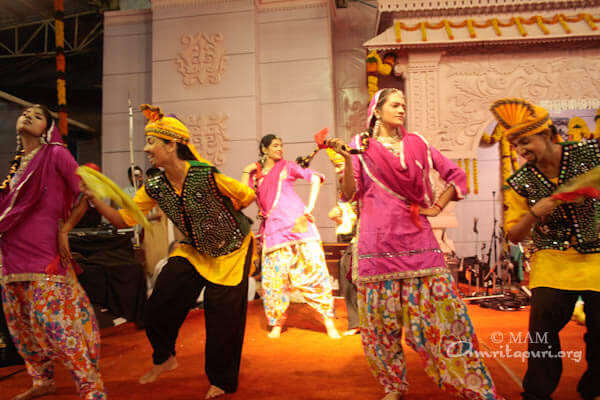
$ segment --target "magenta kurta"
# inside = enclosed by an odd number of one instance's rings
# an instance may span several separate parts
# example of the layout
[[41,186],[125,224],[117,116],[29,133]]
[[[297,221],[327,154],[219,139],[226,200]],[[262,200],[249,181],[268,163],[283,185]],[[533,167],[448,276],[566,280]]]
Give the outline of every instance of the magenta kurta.
[[[432,169],[437,170],[443,180],[455,187],[459,200],[466,191],[466,175],[455,163],[447,159],[417,134],[405,133],[396,154],[375,139],[370,139],[366,152],[353,157],[353,167],[357,190],[355,196],[359,205],[359,216],[357,228],[358,240],[354,250],[353,278],[364,282],[425,276],[438,273],[445,269],[444,257],[435,238],[427,217],[411,212],[411,207],[432,207],[433,197],[430,175]],[[360,134],[352,142],[352,147],[358,148],[360,144]]]
[[[3,282],[28,281],[46,279],[63,282],[66,270],[59,262],[58,251],[58,221],[66,216],[79,190],[79,179],[75,172],[78,165],[67,149],[60,145],[49,144],[43,146],[31,161],[22,175],[17,178],[14,185],[0,194],[3,207],[0,211],[0,226],[2,230],[1,246],[3,261]],[[18,207],[26,203],[31,196],[38,196],[36,204],[20,213]],[[12,217],[14,221],[8,221]]]
[[308,223],[308,229],[304,232],[291,232],[297,219],[304,215],[305,205],[294,189],[294,183],[297,179],[301,178],[310,182],[313,175],[318,176],[323,181],[322,175],[310,169],[304,169],[294,162],[279,160],[266,176],[259,180],[258,187],[254,187],[256,171],[252,172],[249,182],[256,191],[257,201],[263,221],[261,232],[263,244],[263,252],[269,252],[289,244],[312,240],[321,241],[320,236],[316,227],[313,223]]

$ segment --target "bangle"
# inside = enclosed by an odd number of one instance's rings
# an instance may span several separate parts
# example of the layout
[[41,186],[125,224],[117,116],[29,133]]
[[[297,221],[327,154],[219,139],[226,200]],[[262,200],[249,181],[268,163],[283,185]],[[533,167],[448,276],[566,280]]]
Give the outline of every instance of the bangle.
[[443,210],[443,208],[439,203],[435,202],[433,206],[436,207],[441,211]]
[[250,174],[250,172],[246,171],[241,172],[244,174]]

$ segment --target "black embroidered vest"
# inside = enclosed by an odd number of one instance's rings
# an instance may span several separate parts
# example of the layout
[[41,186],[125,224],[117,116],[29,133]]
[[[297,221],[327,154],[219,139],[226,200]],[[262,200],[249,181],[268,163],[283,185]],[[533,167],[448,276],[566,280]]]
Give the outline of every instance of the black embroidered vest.
[[[600,233],[598,221],[600,220],[600,200],[587,198],[581,203],[564,203],[557,207],[554,212],[541,221],[536,223],[533,228],[532,239],[537,249],[550,249],[565,250],[572,246],[580,253],[600,253]],[[600,165],[600,146],[597,140],[592,140],[585,143],[576,143],[572,142],[562,143],[563,148],[558,180],[558,186]],[[519,194],[527,199],[529,208],[545,197],[549,197],[558,187],[549,180],[534,166],[527,163],[506,181]]]
[[228,254],[240,248],[250,229],[250,220],[240,211],[235,210],[230,199],[219,191],[214,176],[216,168],[192,160],[191,164],[184,182],[181,197],[177,195],[163,173],[148,180],[145,185],[146,191],[150,197],[156,200],[169,219],[185,234],[195,248],[201,253],[216,257]]

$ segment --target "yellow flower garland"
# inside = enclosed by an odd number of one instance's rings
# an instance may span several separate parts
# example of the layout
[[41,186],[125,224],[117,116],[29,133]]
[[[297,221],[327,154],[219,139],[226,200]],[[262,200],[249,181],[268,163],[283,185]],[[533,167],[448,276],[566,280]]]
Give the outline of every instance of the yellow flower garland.
[[558,23],[562,26],[566,33],[571,33],[571,29],[568,27],[567,22],[574,23],[584,20],[593,31],[599,28],[594,24],[600,22],[600,17],[597,18],[588,13],[580,13],[574,16],[566,16],[562,14],[558,14],[551,18],[547,18],[539,15],[528,17],[513,17],[504,23],[497,18],[492,18],[482,22],[477,22],[472,19],[466,19],[461,22],[452,22],[445,19],[435,23],[426,21],[417,23],[413,25],[409,25],[399,21],[394,22],[394,26],[396,37],[396,42],[401,42],[401,31],[412,31],[421,30],[422,41],[427,41],[427,36],[426,29],[445,29],[450,39],[454,38],[450,28],[463,28],[467,27],[470,37],[475,39],[476,35],[475,28],[485,29],[492,26],[497,36],[503,36],[500,27],[509,27],[515,25],[522,36],[528,35],[524,25],[538,25],[544,34],[548,34],[545,24],[552,25]]
[[478,194],[479,193],[478,178],[477,159],[475,157],[473,160],[473,178],[474,190],[474,194]]
[[469,193],[471,192],[470,187],[470,180],[469,159],[464,159],[465,169],[466,177],[467,183],[466,181],[467,189],[467,193]]

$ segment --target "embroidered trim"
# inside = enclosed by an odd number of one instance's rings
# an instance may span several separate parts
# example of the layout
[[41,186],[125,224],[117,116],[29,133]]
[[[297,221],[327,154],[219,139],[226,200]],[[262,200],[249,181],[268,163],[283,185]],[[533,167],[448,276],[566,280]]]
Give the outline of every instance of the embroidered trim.
[[399,200],[407,202],[407,199],[390,189],[381,182],[373,175],[372,174],[365,162],[362,154],[358,155],[360,161],[363,166],[364,170],[374,183],[375,183],[385,191],[391,195],[399,199]]
[[[287,164],[285,168],[285,169],[281,171],[279,177],[277,190],[277,194],[272,206],[263,218],[266,219],[270,216],[271,212],[275,209],[279,201],[281,192],[282,182],[283,180],[287,178]],[[282,176],[285,172],[285,176],[283,178]],[[264,183],[264,178],[262,180]]]
[[359,255],[359,259],[383,258],[387,258],[402,257],[429,252],[438,253],[442,253],[441,249],[432,248],[430,249],[420,249],[412,250],[397,252],[372,253],[368,254]]
[[21,273],[17,274],[12,274],[4,276],[0,276],[0,284],[6,284],[18,282],[37,281],[42,281],[62,283],[72,283],[75,281],[69,277],[65,275],[50,275],[42,273]]
[[9,206],[0,217],[0,221],[2,221],[10,211],[11,211],[18,196],[18,192],[20,191],[22,187],[29,179],[32,175],[33,171],[23,179],[21,183],[15,188],[14,193],[10,193],[13,197]]
[[375,282],[389,280],[397,280],[402,279],[423,277],[441,273],[446,273],[451,271],[445,266],[438,267],[427,268],[416,271],[395,272],[393,273],[382,274],[366,276],[359,276],[355,281],[360,283]]

